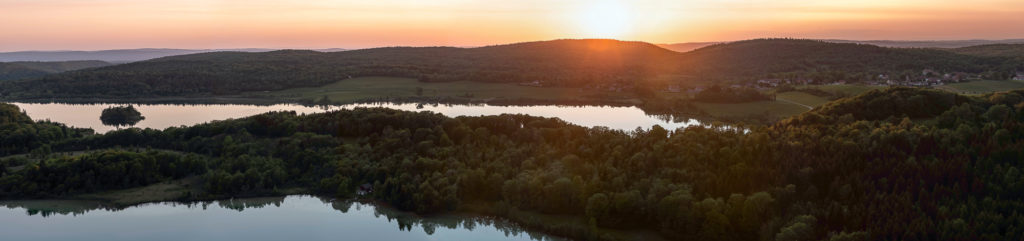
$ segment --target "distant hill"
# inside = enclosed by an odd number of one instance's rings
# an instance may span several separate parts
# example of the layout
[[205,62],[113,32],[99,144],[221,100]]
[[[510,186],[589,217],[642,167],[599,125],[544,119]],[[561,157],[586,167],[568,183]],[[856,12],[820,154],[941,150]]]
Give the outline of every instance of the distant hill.
[[92,60],[93,61],[68,61],[46,62],[0,62],[0,81],[39,77],[49,74],[91,68],[107,66],[111,65],[110,63]]
[[423,81],[459,81],[514,82],[542,81],[547,84],[576,85],[592,82],[624,81],[641,75],[668,72],[679,54],[647,43],[606,40],[556,40],[470,48],[438,47],[394,47],[332,52],[321,52],[302,50],[285,50],[259,53],[237,52],[215,52],[166,57],[90,70],[65,73],[17,83],[0,89],[7,92],[6,96],[37,97],[35,93],[53,92],[65,97],[109,96],[114,97],[171,96],[238,93],[244,91],[274,90],[287,88],[319,86],[352,77],[367,76],[388,76],[417,78]]
[[110,97],[119,98],[169,96],[213,95],[319,86],[353,77],[370,76],[408,77],[428,82],[468,81],[514,83],[538,81],[543,85],[579,87],[597,84],[630,84],[668,74],[714,81],[752,81],[760,78],[781,77],[808,78],[819,80],[867,79],[880,74],[918,73],[927,68],[943,72],[959,71],[977,73],[1019,64],[1013,58],[964,55],[945,50],[888,48],[865,44],[835,43],[818,40],[760,39],[718,44],[683,53],[675,52],[649,43],[594,39],[528,42],[472,48],[438,47],[392,47],[333,52],[322,52],[303,50],[286,50],[266,52],[214,52],[165,57],[119,65],[65,73],[7,83],[0,87],[0,96],[11,98],[46,98],[57,92],[62,97]]
[[[903,48],[960,48],[972,46],[1000,44],[1020,44],[1024,43],[1024,39],[990,40],[947,40],[925,41],[878,40],[851,40],[829,39],[823,39],[819,41],[835,43],[848,43],[873,45],[882,47]],[[729,42],[685,42],[687,43],[659,44],[658,46],[677,52],[687,52],[712,45]]]
[[817,40],[770,39],[757,39],[713,45],[692,51],[683,54],[682,66],[692,66],[687,71],[700,76],[733,79],[748,79],[766,75],[792,74],[798,77],[821,79],[843,79],[862,78],[866,75],[885,73],[897,73],[901,71],[917,71],[928,68],[944,72],[962,71],[967,72],[980,72],[1008,61],[1002,58],[988,58],[962,55],[937,49],[920,49],[886,48],[867,44],[835,43]]
[[822,41],[838,43],[853,43],[874,45],[884,47],[907,48],[958,48],[981,45],[1020,43],[1024,43],[1024,39],[989,40],[946,40],[924,41],[911,41],[889,40],[843,40],[827,39]]
[[[0,52],[0,62],[27,61],[65,61],[88,60],[99,60],[112,63],[124,63],[147,60],[156,58],[179,55],[212,52],[227,51],[250,52],[265,52],[277,50],[277,49],[254,48],[238,49],[177,49],[155,48],[145,48],[141,49],[125,49],[90,51],[29,51],[7,52]],[[331,49],[321,49],[316,51],[330,52],[344,51],[344,49],[333,48]]]
[[992,44],[990,45],[983,45],[951,49],[952,52],[967,55],[987,57],[1005,57],[1024,58],[1024,44]]
[[658,46],[663,48],[677,52],[687,52],[701,48],[716,44],[725,43],[723,42],[689,42],[687,43],[663,44],[658,44]]

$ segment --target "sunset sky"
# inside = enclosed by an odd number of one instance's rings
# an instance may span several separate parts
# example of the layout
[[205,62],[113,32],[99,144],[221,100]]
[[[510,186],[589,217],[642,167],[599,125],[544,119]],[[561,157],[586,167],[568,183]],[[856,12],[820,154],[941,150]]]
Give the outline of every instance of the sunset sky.
[[789,0],[736,0],[714,1],[692,0],[574,0],[562,1],[540,0],[315,0],[293,1],[253,0],[185,0],[165,1],[143,0],[0,0],[0,51],[35,50],[87,50],[148,47],[175,48],[359,48],[383,46],[473,46],[566,38],[611,38],[659,43],[736,40],[763,37],[923,40],[1024,38],[1024,1],[1018,0],[856,0],[803,1]]

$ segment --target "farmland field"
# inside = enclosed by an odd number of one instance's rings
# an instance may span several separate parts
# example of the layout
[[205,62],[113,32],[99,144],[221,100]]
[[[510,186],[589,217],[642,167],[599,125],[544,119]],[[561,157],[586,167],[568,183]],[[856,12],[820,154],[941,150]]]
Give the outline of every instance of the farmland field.
[[759,102],[737,103],[694,103],[700,108],[713,116],[720,117],[736,117],[754,115],[761,115],[766,114],[770,116],[783,117],[791,116],[805,112],[808,108],[794,104],[781,101],[757,101]]
[[979,81],[974,81],[962,83],[955,83],[937,87],[935,88],[963,94],[980,94],[1011,90],[1024,88],[1024,81],[1005,80],[1001,81],[993,80],[983,80]]

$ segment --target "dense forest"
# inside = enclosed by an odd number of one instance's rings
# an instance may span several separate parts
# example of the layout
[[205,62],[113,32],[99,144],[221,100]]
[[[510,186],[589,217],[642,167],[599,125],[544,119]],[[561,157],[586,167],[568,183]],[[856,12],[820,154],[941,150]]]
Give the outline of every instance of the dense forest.
[[535,82],[547,86],[642,86],[651,78],[664,75],[682,76],[695,80],[730,81],[751,81],[761,78],[780,77],[822,80],[868,80],[879,74],[915,73],[925,69],[934,69],[941,72],[958,72],[979,73],[990,71],[1006,75],[1021,68],[1021,60],[1008,57],[964,55],[942,50],[885,48],[870,45],[838,43],[810,40],[776,39],[759,39],[714,45],[685,53],[673,52],[648,43],[610,40],[560,40],[522,43],[472,48],[436,47],[394,47],[332,52],[288,50],[257,53],[231,52],[204,53],[168,57],[101,68],[70,72],[14,82],[0,83],[0,97],[9,99],[56,98],[113,98],[236,94],[241,92],[275,90],[298,87],[320,86],[354,77],[373,76],[409,77],[428,82],[467,81],[513,83]]
[[22,79],[41,77],[49,74],[82,69],[108,66],[112,64],[102,61],[57,61],[53,62],[0,62],[0,81]]
[[[368,108],[304,115],[287,112],[273,112],[245,118],[160,130],[130,128],[97,135],[51,123],[31,121],[15,107],[0,103],[1,154],[31,153],[44,159],[4,158],[0,186],[0,199],[70,197],[79,194],[141,186],[190,176],[203,179],[203,192],[186,194],[181,200],[280,194],[285,188],[303,188],[306,193],[344,197],[364,196],[424,214],[452,211],[470,211],[503,217],[548,232],[586,240],[611,240],[629,238],[608,230],[647,229],[671,240],[1024,240],[1024,177],[1024,90],[971,97],[927,89],[890,88],[839,100],[769,126],[695,126],[677,130],[657,128],[627,132],[575,126],[560,120],[517,115],[448,118],[439,114]],[[579,222],[552,222],[547,216],[570,217]],[[71,151],[88,151],[77,155],[58,154]],[[6,133],[28,133],[13,137]]]

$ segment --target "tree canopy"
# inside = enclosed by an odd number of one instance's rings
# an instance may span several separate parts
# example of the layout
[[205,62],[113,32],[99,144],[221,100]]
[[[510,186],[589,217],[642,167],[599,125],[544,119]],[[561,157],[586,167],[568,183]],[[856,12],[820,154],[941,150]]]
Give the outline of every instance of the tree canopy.
[[101,114],[100,119],[104,125],[115,126],[132,126],[145,119],[139,111],[135,109],[133,105],[126,106],[112,106],[104,109]]
[[[307,193],[345,197],[360,195],[421,213],[472,211],[506,218],[536,229],[586,240],[612,240],[625,238],[607,230],[646,229],[672,240],[1014,240],[1023,239],[1024,185],[1020,174],[1024,161],[1024,90],[971,97],[925,89],[891,88],[840,100],[769,126],[695,126],[672,131],[657,127],[629,132],[576,126],[557,119],[512,115],[449,118],[435,113],[366,108],[302,115],[291,112],[274,112],[243,118],[161,130],[129,128],[100,135],[67,135],[36,140],[54,153],[85,150],[86,154],[50,157],[40,161],[7,162],[0,180],[0,198],[63,197],[83,193],[140,186],[187,176],[202,178],[203,190],[180,199],[198,199],[281,194],[284,189],[297,188]],[[29,128],[54,127],[52,123],[32,122],[10,105],[3,105],[1,132],[16,133]],[[41,148],[39,144],[11,146],[5,139],[4,148],[13,154]],[[541,217],[564,217],[567,222],[553,222]]]

